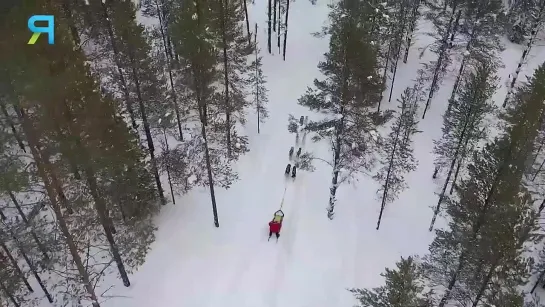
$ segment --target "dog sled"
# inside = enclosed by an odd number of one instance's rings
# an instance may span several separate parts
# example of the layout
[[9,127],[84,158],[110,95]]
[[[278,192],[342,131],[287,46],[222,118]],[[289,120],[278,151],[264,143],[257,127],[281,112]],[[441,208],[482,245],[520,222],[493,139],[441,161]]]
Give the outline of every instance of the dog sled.
[[274,216],[272,221],[276,223],[282,223],[284,216],[284,214],[282,210],[279,210],[274,213]]

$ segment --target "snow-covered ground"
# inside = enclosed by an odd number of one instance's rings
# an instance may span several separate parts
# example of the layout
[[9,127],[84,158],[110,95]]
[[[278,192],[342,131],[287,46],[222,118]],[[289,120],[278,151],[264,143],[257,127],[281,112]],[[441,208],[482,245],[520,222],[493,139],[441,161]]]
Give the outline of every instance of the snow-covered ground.
[[[314,6],[307,0],[298,0],[290,5],[287,56],[285,63],[277,52],[272,56],[266,53],[266,0],[257,0],[250,10],[251,17],[259,26],[258,38],[264,58],[264,71],[268,79],[270,117],[257,135],[256,121],[251,117],[246,129],[250,139],[251,151],[236,164],[241,180],[230,189],[217,191],[220,228],[214,228],[209,194],[206,190],[194,191],[164,208],[157,219],[157,239],[143,266],[131,277],[132,287],[124,288],[119,279],[107,295],[114,297],[103,303],[104,307],[230,307],[350,307],[356,302],[346,288],[376,287],[382,284],[381,272],[403,256],[425,254],[433,236],[428,228],[442,179],[431,180],[433,169],[432,140],[441,136],[442,117],[454,78],[449,76],[433,101],[430,109],[418,127],[424,132],[415,136],[415,154],[420,163],[417,171],[408,175],[410,188],[386,208],[380,230],[375,230],[380,203],[376,197],[377,183],[362,176],[361,181],[339,187],[335,220],[327,219],[326,211],[332,170],[328,164],[318,162],[316,171],[311,173],[300,171],[295,181],[285,179],[283,173],[288,160],[288,149],[295,144],[295,136],[287,131],[288,114],[314,116],[297,104],[297,100],[319,74],[316,66],[328,48],[328,40],[313,37],[310,33],[319,31],[328,16],[327,2],[320,1]],[[388,108],[395,108],[395,101],[405,87],[411,86],[420,62],[432,60],[429,50],[420,60],[418,48],[430,44],[430,38],[424,35],[426,24],[420,26],[416,44],[411,49],[408,64],[400,63],[392,102],[383,104]],[[268,222],[281,206],[285,214],[284,224],[280,240],[267,242]],[[504,77],[515,69],[523,48],[509,44],[505,54],[506,68],[499,73]],[[308,135],[303,151],[310,151],[329,161],[327,144],[314,144]],[[530,74],[540,62],[538,55],[544,51],[544,47],[535,47],[522,74]],[[506,91],[497,94],[501,106]],[[439,227],[445,223],[440,219],[435,225]]]

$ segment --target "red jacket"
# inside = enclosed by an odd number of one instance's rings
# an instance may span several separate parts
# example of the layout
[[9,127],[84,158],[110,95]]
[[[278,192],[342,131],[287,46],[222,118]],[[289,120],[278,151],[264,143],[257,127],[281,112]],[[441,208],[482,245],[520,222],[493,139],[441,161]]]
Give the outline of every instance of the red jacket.
[[281,229],[282,224],[280,223],[271,221],[269,224],[270,230],[270,232],[275,233],[279,233]]

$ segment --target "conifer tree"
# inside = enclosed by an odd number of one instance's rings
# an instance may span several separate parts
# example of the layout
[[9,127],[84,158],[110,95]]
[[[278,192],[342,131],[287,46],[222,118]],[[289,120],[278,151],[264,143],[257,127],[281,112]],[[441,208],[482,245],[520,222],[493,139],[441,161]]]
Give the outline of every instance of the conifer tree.
[[[390,6],[386,8],[388,12],[388,32],[390,36],[388,39],[388,50],[385,69],[386,75],[389,69],[392,75],[390,86],[390,92],[388,102],[391,102],[399,60],[401,56],[401,52],[404,48],[404,44],[406,43],[405,37],[407,36],[407,32],[410,26],[409,14],[411,13],[410,0],[401,0],[392,2]],[[388,67],[388,63],[392,64]]]
[[[519,270],[523,261],[521,247],[522,243],[530,238],[534,221],[536,216],[532,212],[528,194],[523,185],[522,177],[526,168],[526,161],[537,136],[543,112],[545,108],[542,95],[544,91],[542,82],[545,71],[545,66],[541,66],[535,73],[528,86],[529,91],[520,95],[520,101],[509,108],[502,117],[505,121],[504,133],[489,144],[480,152],[475,154],[472,162],[468,167],[469,177],[463,180],[458,191],[457,199],[447,199],[447,210],[451,219],[448,231],[437,231],[437,236],[431,246],[438,249],[437,253],[430,248],[432,260],[428,261],[438,274],[442,281],[435,284],[442,284],[446,290],[439,303],[439,307],[444,307],[451,299],[463,295],[467,298],[476,288],[467,289],[463,286],[469,284],[465,280],[480,280],[467,275],[483,272],[479,267],[489,269],[479,284],[483,287],[489,284],[489,280],[495,275],[507,270]],[[495,248],[485,247],[486,240],[499,240],[498,233],[511,241]],[[479,290],[471,300],[477,302],[484,299],[484,291]],[[479,250],[475,246],[483,246],[483,252],[493,257],[473,256]],[[521,270],[513,277],[520,282]],[[477,260],[486,261],[481,267]],[[446,260],[448,254],[451,260]],[[449,272],[446,277],[443,272]],[[438,243],[442,241],[451,243]]]
[[539,0],[529,5],[530,9],[525,11],[524,15],[528,14],[523,22],[526,23],[530,20],[531,25],[528,30],[524,29],[521,29],[522,32],[529,32],[529,38],[523,51],[512,79],[511,78],[507,94],[504,100],[503,107],[505,107],[513,94],[518,77],[522,67],[524,64],[528,56],[530,51],[534,44],[534,40],[545,22],[545,1]]
[[374,155],[378,146],[378,134],[374,129],[379,125],[383,124],[388,118],[389,114],[377,115],[374,110],[379,102],[382,90],[380,78],[378,77],[377,48],[370,43],[366,26],[365,10],[372,9],[357,0],[346,0],[334,5],[330,14],[330,26],[323,32],[331,34],[329,47],[325,61],[319,63],[318,67],[326,79],[314,81],[315,89],[309,88],[305,94],[299,100],[299,104],[326,114],[326,118],[318,121],[309,121],[306,130],[317,133],[315,141],[323,139],[330,141],[332,145],[332,160],[330,164],[333,169],[328,210],[328,217],[332,220],[334,213],[335,199],[338,186],[358,172],[370,169],[374,163]]
[[17,271],[10,267],[7,259],[3,252],[0,252],[0,301],[8,306],[11,304],[16,307],[27,306],[36,306],[40,302],[35,299],[31,299],[28,291],[25,287],[18,275]]
[[267,97],[268,90],[265,86],[267,82],[262,70],[262,57],[258,55],[260,51],[257,45],[257,23],[255,26],[254,42],[255,40],[255,49],[254,47],[255,58],[252,62],[251,66],[252,68],[252,72],[249,77],[248,82],[251,88],[252,102],[255,106],[257,118],[257,128],[258,134],[260,131],[260,123],[264,122],[268,115],[267,107],[268,99],[268,95]]
[[268,18],[268,41],[268,51],[270,55],[272,52],[272,15],[271,17],[272,11],[272,0],[268,0],[268,12],[267,10]]
[[288,26],[289,8],[290,0],[286,0],[285,17],[283,29],[284,30],[283,49],[282,53],[283,55],[283,59],[285,62],[286,56],[287,40]]
[[434,141],[434,153],[436,154],[435,167],[441,169],[447,169],[447,175],[440,194],[438,203],[434,211],[434,215],[429,230],[432,230],[448,185],[450,183],[456,164],[462,162],[461,160],[468,156],[472,156],[471,148],[480,141],[486,137],[486,129],[485,116],[494,111],[494,104],[491,100],[496,88],[497,79],[495,75],[495,68],[492,64],[484,62],[479,65],[467,76],[460,94],[456,99],[451,101],[450,106],[443,116],[443,125],[442,129],[443,133],[441,139]]
[[359,302],[357,306],[364,307],[419,307],[428,306],[422,296],[423,288],[420,275],[417,264],[413,257],[403,258],[396,263],[396,270],[386,268],[384,273],[380,274],[385,278],[385,285],[371,290],[365,289],[351,289],[351,291]]
[[[135,19],[136,11],[131,1],[105,1],[91,0],[85,9],[95,18],[85,21],[82,27],[89,30],[91,39],[96,40],[101,53],[106,53],[111,60],[111,64],[115,64],[116,70],[105,69],[106,74],[123,93],[122,98],[127,101],[127,109],[134,109],[130,115],[133,120],[133,126],[137,125],[136,121],[141,120],[144,129],[150,161],[150,167],[155,180],[158,196],[162,203],[166,203],[156,161],[156,151],[154,143],[151,123],[155,123],[162,116],[165,111],[177,112],[176,94],[171,92],[168,96],[164,95],[166,82],[162,78],[157,62],[152,59],[150,42],[143,26],[137,24]],[[99,70],[102,76],[104,70]]]
[[405,48],[403,62],[407,64],[410,48],[413,43],[413,37],[415,33],[417,22],[420,16],[420,10],[421,0],[412,0],[414,1],[409,1],[410,5],[410,10],[408,18],[408,29],[406,37]]
[[158,27],[161,45],[163,52],[166,73],[168,74],[168,78],[170,93],[166,98],[172,101],[172,108],[176,115],[176,120],[179,136],[179,140],[183,141],[182,115],[178,98],[178,93],[176,89],[177,76],[176,71],[178,58],[174,51],[172,36],[170,32],[172,25],[172,19],[171,12],[173,8],[172,0],[143,0],[141,4],[142,8],[141,10],[144,16],[154,17],[158,19],[159,23]]
[[219,52],[218,56],[220,64],[218,71],[223,86],[221,111],[225,114],[224,120],[217,124],[223,126],[223,131],[226,136],[225,140],[225,144],[227,151],[227,156],[231,159],[235,158],[232,151],[237,151],[234,145],[242,142],[236,138],[244,138],[237,129],[238,125],[246,123],[245,112],[245,108],[250,105],[247,99],[247,87],[246,76],[250,69],[249,65],[249,58],[252,54],[252,46],[247,46],[242,22],[244,17],[241,7],[240,0],[234,0],[228,1],[224,0],[219,2],[213,2],[212,10],[217,17],[212,18],[216,21],[216,25],[213,29],[220,43],[216,47]]
[[[215,226],[219,228],[215,192],[215,186],[228,187],[238,178],[230,165],[225,140],[225,123],[221,116],[225,114],[224,96],[216,92],[215,85],[222,81],[218,63],[216,43],[218,38],[215,31],[216,24],[214,3],[204,0],[199,0],[188,6],[182,5],[176,7],[176,18],[173,29],[173,36],[177,42],[177,54],[179,54],[183,77],[182,82],[186,88],[185,97],[191,107],[191,111],[200,120],[193,135],[198,136],[181,146],[195,152],[195,156],[186,156],[184,152],[179,149],[173,149],[172,154],[177,155],[177,159],[180,163],[171,167],[173,184],[178,182],[182,185],[203,185],[208,187],[210,191]],[[235,129],[232,135],[232,140],[236,140],[231,149],[232,159],[236,159],[241,154],[247,151],[247,143],[246,138],[238,136]],[[184,177],[177,178],[177,173]],[[201,167],[206,164],[206,168]]]
[[420,101],[420,94],[416,88],[407,88],[402,95],[400,99],[400,106],[393,124],[392,130],[384,142],[383,147],[386,154],[383,160],[383,166],[375,176],[375,179],[381,182],[381,186],[377,192],[380,196],[381,200],[381,206],[376,229],[379,229],[381,220],[386,204],[390,203],[396,199],[400,192],[407,188],[407,185],[404,178],[404,174],[416,170],[417,162],[413,156],[412,137],[417,132],[417,126],[418,122],[416,119],[417,106]]
[[464,7],[463,16],[459,23],[460,30],[458,38],[463,43],[452,47],[453,52],[461,50],[461,61],[456,79],[451,94],[451,99],[453,99],[457,92],[462,78],[465,74],[466,67],[472,68],[482,62],[490,62],[496,64],[499,53],[503,48],[502,44],[500,39],[504,33],[503,28],[497,25],[503,22],[502,18],[497,16],[502,16],[502,2],[497,0],[487,0],[476,3],[468,2]]
[[446,68],[450,65],[451,59],[449,52],[458,30],[459,21],[463,11],[459,7],[461,0],[453,0],[451,1],[443,0],[438,3],[434,3],[430,5],[430,9],[425,17],[433,22],[435,30],[433,34],[436,39],[431,49],[433,52],[438,54],[437,60],[431,62],[428,67],[431,69],[430,73],[431,83],[428,96],[422,117],[424,118],[429,107],[434,94],[437,90],[445,73]]
[[[29,48],[18,50],[8,47],[20,44],[27,38],[27,29],[20,21],[25,19],[29,14],[35,14],[43,9],[62,17],[58,8],[48,3],[36,3],[32,5],[28,3],[11,12],[6,24],[14,36],[4,37],[0,42],[6,71],[2,71],[2,75],[7,74],[7,82],[3,82],[14,98],[10,102],[15,110],[31,152],[38,175],[41,180],[61,233],[64,242],[69,252],[63,253],[70,260],[60,266],[66,265],[67,270],[75,269],[66,275],[72,275],[75,270],[77,279],[73,279],[68,283],[76,282],[77,286],[73,287],[72,295],[88,301],[95,307],[100,306],[88,269],[84,264],[83,258],[79,253],[78,243],[70,229],[70,223],[66,216],[74,211],[72,207],[67,206],[68,202],[59,175],[65,172],[62,164],[55,161],[58,152],[55,147],[56,143],[51,141],[51,137],[56,134],[53,123],[55,119],[45,116],[41,103],[46,99],[55,99],[55,95],[65,90],[55,91],[56,87],[63,86],[56,74],[64,69],[62,57],[74,51],[74,46],[67,32],[68,28],[65,23],[59,23],[56,33],[56,43],[53,49],[45,40]],[[58,282],[64,283],[65,279]]]

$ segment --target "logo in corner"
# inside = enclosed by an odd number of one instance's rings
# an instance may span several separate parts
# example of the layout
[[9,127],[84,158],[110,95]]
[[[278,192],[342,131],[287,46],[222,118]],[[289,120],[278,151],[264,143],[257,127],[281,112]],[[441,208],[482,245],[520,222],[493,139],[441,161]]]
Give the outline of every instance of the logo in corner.
[[[54,15],[32,15],[28,20],[28,29],[33,33],[27,44],[34,45],[43,32],[48,35],[48,44],[54,44]],[[39,22],[46,22],[46,26],[37,26],[36,23]]]

